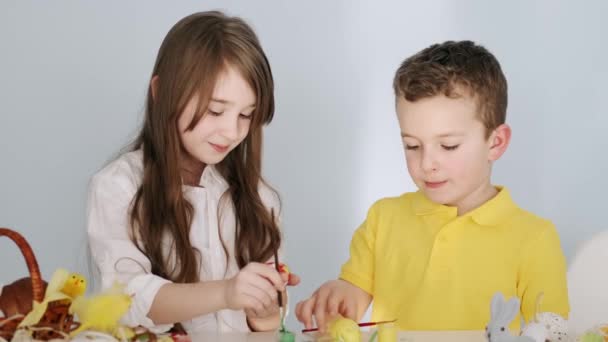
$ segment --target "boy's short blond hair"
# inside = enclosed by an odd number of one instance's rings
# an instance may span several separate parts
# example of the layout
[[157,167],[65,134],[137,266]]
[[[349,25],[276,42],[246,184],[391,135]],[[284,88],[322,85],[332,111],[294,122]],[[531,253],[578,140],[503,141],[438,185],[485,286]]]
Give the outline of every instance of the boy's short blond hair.
[[507,81],[496,58],[485,48],[470,41],[447,41],[440,44],[435,44],[406,59],[400,66],[396,72],[393,84],[394,90],[397,97],[403,96],[407,101],[413,102],[417,100],[442,94],[448,97],[455,98],[467,95],[472,97],[476,100],[478,108],[478,116],[486,128],[486,138],[490,135],[493,130],[505,122],[508,98],[507,91]]

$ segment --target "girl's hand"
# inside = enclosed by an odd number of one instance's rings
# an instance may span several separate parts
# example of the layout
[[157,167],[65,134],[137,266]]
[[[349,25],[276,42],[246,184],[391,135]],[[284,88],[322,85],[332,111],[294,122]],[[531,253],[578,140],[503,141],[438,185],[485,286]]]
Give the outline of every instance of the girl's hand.
[[[272,306],[267,310],[259,311],[252,309],[246,309],[244,310],[247,317],[248,324],[252,331],[269,331],[279,329],[280,321],[280,315],[278,297]],[[279,270],[282,281],[286,286],[294,286],[300,283],[300,277],[290,272],[286,265],[280,263]],[[288,300],[286,291],[282,291],[282,303],[286,310]],[[266,265],[276,270],[276,265],[272,262],[267,262]]]
[[[300,277],[290,271],[286,264],[280,263],[279,264],[279,272],[284,283],[288,286],[295,286],[299,284],[300,282]],[[276,269],[275,263],[272,261],[268,261],[266,264]]]
[[228,308],[235,310],[245,310],[250,313],[254,313],[258,316],[263,315],[270,315],[271,312],[278,312],[277,297],[277,291],[284,291],[285,287],[283,280],[276,270],[263,264],[251,262],[246,266],[235,276],[227,281],[224,297]]
[[297,286],[300,282],[301,280],[299,276],[293,273],[281,273],[281,276],[284,282],[288,286]]
[[[279,313],[278,297],[275,297],[272,305],[264,310],[249,309],[245,309],[245,312],[248,318],[266,318],[271,317]],[[299,284],[300,280],[299,276],[292,273],[281,272],[282,283],[288,286],[295,286]],[[286,291],[282,291],[282,295],[283,307],[287,306],[287,295]]]

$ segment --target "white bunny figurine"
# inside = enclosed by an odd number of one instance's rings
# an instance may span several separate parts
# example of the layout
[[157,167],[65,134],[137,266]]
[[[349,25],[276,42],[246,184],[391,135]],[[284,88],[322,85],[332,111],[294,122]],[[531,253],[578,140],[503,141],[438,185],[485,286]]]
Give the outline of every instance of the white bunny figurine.
[[515,336],[511,334],[508,327],[509,325],[517,315],[520,309],[520,303],[518,298],[514,297],[507,302],[506,303],[502,294],[499,292],[493,296],[491,303],[491,317],[486,329],[486,336],[489,342],[535,342],[534,338],[527,336]]

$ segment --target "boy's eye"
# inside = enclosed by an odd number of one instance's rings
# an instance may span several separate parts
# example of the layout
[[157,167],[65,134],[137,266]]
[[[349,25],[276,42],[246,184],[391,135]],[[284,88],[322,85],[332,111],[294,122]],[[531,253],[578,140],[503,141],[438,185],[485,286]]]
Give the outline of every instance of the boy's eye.
[[416,150],[420,147],[419,146],[415,145],[407,145],[406,143],[406,149],[409,150]]
[[454,150],[460,146],[458,145],[452,145],[450,146],[446,145],[442,145],[442,148],[449,151]]

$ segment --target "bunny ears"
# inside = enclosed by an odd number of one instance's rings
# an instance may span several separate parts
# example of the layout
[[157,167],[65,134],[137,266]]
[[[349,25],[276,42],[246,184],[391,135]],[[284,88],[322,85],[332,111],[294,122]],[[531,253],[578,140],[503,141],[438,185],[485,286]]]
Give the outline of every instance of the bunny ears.
[[493,296],[491,303],[491,321],[501,325],[508,326],[511,321],[516,317],[520,309],[520,300],[516,297],[512,297],[506,303],[502,293],[498,292]]

